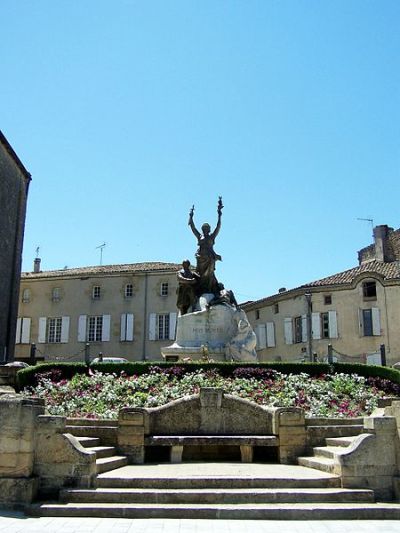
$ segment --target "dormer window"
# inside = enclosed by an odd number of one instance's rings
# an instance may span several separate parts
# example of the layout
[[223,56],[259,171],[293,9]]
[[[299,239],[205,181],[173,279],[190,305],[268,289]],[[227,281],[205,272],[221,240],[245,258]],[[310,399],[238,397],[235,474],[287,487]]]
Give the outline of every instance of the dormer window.
[[31,293],[30,289],[24,289],[22,293],[22,302],[25,303],[29,303],[31,300]]
[[125,285],[125,287],[124,294],[125,298],[132,298],[133,296],[133,284],[129,283]]
[[59,287],[56,287],[52,289],[52,300],[53,302],[57,302],[60,301],[61,297],[61,291]]
[[376,286],[376,282],[374,281],[367,281],[363,283],[363,295],[364,299],[376,299],[377,295]]
[[98,300],[96,299],[100,299],[101,295],[101,287],[99,286],[93,286],[92,291],[92,298]]
[[163,296],[168,296],[169,289],[169,285],[168,282],[163,282],[162,284],[161,282],[160,295]]

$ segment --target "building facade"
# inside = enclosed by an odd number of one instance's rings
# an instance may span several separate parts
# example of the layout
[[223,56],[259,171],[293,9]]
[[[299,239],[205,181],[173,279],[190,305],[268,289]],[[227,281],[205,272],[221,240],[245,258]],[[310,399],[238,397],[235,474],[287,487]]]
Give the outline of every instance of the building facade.
[[20,281],[22,251],[28,190],[31,177],[0,130],[0,364],[13,360],[14,356],[15,335],[17,316]]
[[40,271],[40,260],[35,260],[34,272],[22,274],[16,341],[16,356],[21,360],[28,359],[32,342],[36,345],[38,358],[46,360],[83,361],[85,357],[85,346],[89,344],[90,359],[95,358],[100,352],[105,356],[125,357],[129,360],[161,360],[161,347],[168,345],[175,338],[177,273],[180,265],[160,262],[78,268],[53,271]]
[[328,351],[328,344],[332,345],[334,357],[339,361],[370,362],[379,362],[381,345],[385,345],[387,364],[393,364],[400,360],[400,229],[396,230],[385,225],[374,228],[374,243],[358,252],[359,265],[353,268],[291,290],[281,289],[280,293],[242,305],[257,336],[257,353],[261,361],[282,360],[326,360]]

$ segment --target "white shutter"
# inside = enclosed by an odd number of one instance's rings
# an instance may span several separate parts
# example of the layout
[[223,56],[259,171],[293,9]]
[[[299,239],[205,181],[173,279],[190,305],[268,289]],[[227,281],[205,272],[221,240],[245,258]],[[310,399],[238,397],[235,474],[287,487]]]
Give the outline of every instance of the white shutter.
[[21,335],[21,343],[25,344],[29,344],[30,342],[30,334],[31,318],[23,318],[22,320]]
[[321,322],[320,313],[318,313],[314,312],[313,314],[312,312],[312,338],[316,340],[322,339],[321,338]]
[[276,346],[275,337],[275,327],[274,322],[267,322],[266,327],[267,343],[267,347],[274,347]]
[[258,324],[256,328],[257,348],[258,349],[262,349],[266,348],[266,325],[264,324]]
[[284,318],[284,331],[285,343],[288,344],[293,344],[293,326],[292,319],[290,318]]
[[149,318],[149,340],[156,340],[156,329],[157,315],[154,313],[150,313]]
[[86,342],[86,331],[87,319],[87,315],[80,315],[78,321],[78,342]]
[[110,330],[111,316],[109,315],[103,315],[102,332],[102,342],[106,342],[110,341]]
[[126,341],[126,319],[127,315],[126,314],[122,314],[121,316],[120,325],[120,340],[122,341]]
[[22,319],[19,317],[18,319],[17,317],[16,335],[16,344],[22,343],[21,342],[21,333],[22,323]]
[[169,316],[169,340],[175,340],[176,324],[176,320],[177,314],[175,313],[170,313]]
[[302,316],[302,342],[307,342],[308,338],[307,318],[307,315],[305,314],[303,315]]
[[70,316],[64,316],[62,317],[61,336],[61,343],[68,343],[69,335]]
[[372,313],[372,332],[374,336],[378,336],[381,335],[381,330],[380,313],[380,309],[378,308],[374,307],[371,309]]
[[45,317],[41,317],[39,318],[38,337],[38,343],[44,344],[45,342],[46,344],[46,332],[47,318]]
[[334,339],[338,338],[337,316],[337,315],[336,311],[329,311],[328,313],[329,321],[328,325],[329,329],[329,338],[333,338]]
[[134,339],[134,315],[132,314],[127,314],[126,317],[126,341],[133,341]]
[[121,321],[120,340],[123,341],[133,341],[134,339],[134,315],[132,314],[122,314],[121,317]]

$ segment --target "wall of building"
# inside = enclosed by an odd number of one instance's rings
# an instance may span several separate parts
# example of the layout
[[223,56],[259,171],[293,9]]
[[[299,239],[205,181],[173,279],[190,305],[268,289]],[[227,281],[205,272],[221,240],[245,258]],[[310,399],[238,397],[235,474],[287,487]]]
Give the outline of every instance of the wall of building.
[[18,302],[19,286],[24,228],[28,188],[30,177],[14,153],[5,138],[0,131],[0,259],[0,363],[13,359]]
[[[78,340],[80,316],[110,316],[110,331],[109,340],[90,342],[90,354],[92,359],[102,352],[103,356],[118,356],[133,360],[161,360],[160,348],[172,343],[170,339],[160,340],[150,340],[150,315],[155,314],[176,315],[176,294],[177,282],[175,269],[169,271],[120,273],[110,273],[74,276],[69,275],[49,277],[45,273],[25,275],[21,282],[21,293],[19,311],[19,319],[29,319],[29,336],[25,336],[16,346],[16,356],[21,359],[29,357],[30,343],[35,343],[38,350],[37,355],[48,360],[60,359],[65,360],[84,360],[84,350],[86,341]],[[40,330],[40,321],[47,317],[45,340],[48,340],[49,318],[69,317],[68,335],[64,342],[44,342]],[[121,341],[121,315],[133,315],[133,340]],[[125,289],[127,284],[133,284],[133,295],[126,298]],[[93,298],[93,286],[100,286],[100,295],[98,299]],[[168,283],[168,295],[161,296],[162,283]],[[54,301],[54,289],[59,289],[59,299]],[[27,291],[29,291],[29,301],[23,301]],[[173,326],[173,316],[171,316],[171,331]]]
[[[247,316],[257,334],[260,324],[272,323],[275,334],[275,345],[261,349],[258,344],[257,352],[260,360],[264,361],[280,359],[285,360],[298,360],[309,357],[309,339],[291,344],[286,343],[284,329],[285,319],[307,315],[308,305],[305,293],[311,293],[312,311],[313,315],[324,313],[335,313],[337,325],[337,335],[329,338],[312,339],[311,351],[321,360],[326,357],[329,343],[342,355],[336,354],[339,360],[350,361],[366,361],[365,356],[380,351],[380,344],[385,344],[388,364],[392,364],[400,360],[400,305],[400,282],[383,282],[381,278],[369,275],[359,278],[353,285],[344,287],[327,287],[307,289],[300,289],[277,295],[258,307],[251,304],[246,307]],[[365,337],[360,318],[360,309],[379,309],[379,333],[375,330],[373,335]],[[363,285],[364,281],[376,281],[376,297],[363,297]],[[325,303],[325,296],[331,296],[331,303]],[[280,307],[276,314],[276,305]]]

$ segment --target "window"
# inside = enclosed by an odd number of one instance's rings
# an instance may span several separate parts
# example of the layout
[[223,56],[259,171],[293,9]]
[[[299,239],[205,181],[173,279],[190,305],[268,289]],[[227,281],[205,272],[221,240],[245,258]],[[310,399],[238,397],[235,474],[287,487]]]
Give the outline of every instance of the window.
[[377,336],[381,335],[380,310],[376,308],[364,309],[360,309],[360,327],[362,336]]
[[125,298],[129,298],[133,297],[133,284],[130,283],[125,285],[125,290],[124,292]]
[[31,293],[30,289],[24,289],[22,293],[22,302],[25,303],[29,303],[31,299]]
[[88,342],[98,342],[102,341],[103,323],[103,316],[88,316],[88,323],[87,338]]
[[311,320],[312,338],[316,340],[325,339],[329,339],[338,338],[338,326],[337,313],[334,309],[323,313],[313,312],[311,316]]
[[92,298],[95,299],[100,299],[101,291],[101,287],[99,286],[93,286],[92,293]]
[[278,314],[279,312],[279,303],[275,303],[274,306],[274,314]]
[[60,343],[61,341],[62,325],[62,317],[59,317],[55,318],[50,318],[48,319],[48,323],[47,342],[50,343]]
[[329,313],[327,312],[323,312],[325,313],[321,313],[321,337],[325,339],[330,338],[329,331]]
[[155,341],[162,340],[175,340],[175,335],[177,313],[161,314],[153,313],[149,313],[149,340]]
[[169,289],[169,285],[168,282],[163,282],[162,284],[161,282],[161,287],[160,292],[161,296],[168,296]]
[[364,299],[376,299],[377,294],[376,289],[376,282],[374,281],[368,281],[363,283],[363,295]]
[[120,329],[120,341],[124,342],[127,341],[134,341],[134,315],[130,313],[122,314],[120,324],[121,328]]
[[330,295],[324,295],[324,304],[327,305],[331,305],[332,303],[332,296]]
[[60,301],[61,297],[61,289],[57,287],[56,287],[52,289],[52,300],[53,302],[57,302]]
[[107,314],[100,316],[94,316],[80,315],[78,319],[78,342],[106,342],[110,341],[111,321],[111,315]]
[[170,325],[169,314],[160,314],[157,318],[157,323],[158,339],[161,340],[169,339],[170,327]]
[[257,321],[260,317],[260,313],[259,309],[256,309],[255,314],[255,318]]
[[302,320],[303,321],[301,316],[299,316],[294,318],[294,342],[297,343],[301,343],[303,338],[302,324]]

